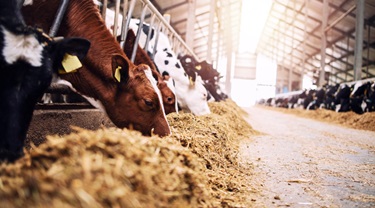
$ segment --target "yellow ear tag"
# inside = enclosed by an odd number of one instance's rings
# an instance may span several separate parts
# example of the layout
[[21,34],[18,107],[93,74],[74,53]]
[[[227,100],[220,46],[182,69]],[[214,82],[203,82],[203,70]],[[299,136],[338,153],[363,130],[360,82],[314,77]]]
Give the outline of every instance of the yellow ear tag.
[[189,80],[190,86],[194,86],[195,83],[194,82],[192,79],[192,77],[189,77]]
[[197,70],[201,70],[201,65],[199,65],[194,68]]
[[121,79],[121,75],[120,70],[123,68],[120,66],[118,66],[115,71],[114,76],[115,80],[116,79],[119,83]]
[[64,56],[62,63],[62,65],[66,73],[74,72],[75,71],[81,67],[82,67],[82,65],[77,56],[68,54],[66,53]]

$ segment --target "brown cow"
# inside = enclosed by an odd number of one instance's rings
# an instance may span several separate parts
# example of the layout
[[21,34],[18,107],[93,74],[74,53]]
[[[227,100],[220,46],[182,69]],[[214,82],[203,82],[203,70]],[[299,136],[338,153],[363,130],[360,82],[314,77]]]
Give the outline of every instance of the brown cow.
[[[160,92],[156,86],[156,81],[152,78],[150,68],[146,65],[141,65],[137,66],[131,63],[115,39],[106,27],[97,7],[92,0],[70,0],[64,17],[62,21],[57,35],[67,37],[75,36],[87,39],[91,42],[91,47],[86,57],[83,61],[83,67],[79,68],[76,73],[62,74],[61,78],[71,83],[74,89],[84,96],[92,98],[98,101],[114,124],[120,128],[127,127],[133,128],[140,131],[145,135],[150,135],[152,128],[157,135],[164,136],[170,134],[170,128],[163,111]],[[34,0],[32,5],[23,6],[23,14],[27,23],[31,25],[35,25],[42,28],[47,32],[50,28],[61,0]]]
[[[153,77],[157,80],[158,84],[157,85],[161,92],[163,98],[163,102],[165,113],[168,114],[173,112],[177,112],[176,105],[175,93],[172,90],[164,80],[160,73],[158,71],[155,65],[148,55],[146,51],[144,50],[138,45],[136,55],[136,57],[134,61],[135,64],[145,64],[151,67]],[[134,30],[129,30],[126,37],[127,37],[125,43],[124,51],[127,56],[130,57],[132,56],[134,44],[136,37],[133,31]]]

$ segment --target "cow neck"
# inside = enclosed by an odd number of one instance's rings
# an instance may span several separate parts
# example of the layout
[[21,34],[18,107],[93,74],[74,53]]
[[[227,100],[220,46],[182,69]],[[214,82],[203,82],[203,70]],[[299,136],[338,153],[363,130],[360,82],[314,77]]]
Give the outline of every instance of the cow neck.
[[92,0],[70,0],[70,4],[67,10],[65,18],[67,18],[65,28],[61,28],[61,31],[66,31],[66,36],[79,36],[87,39],[91,42],[91,46],[89,52],[86,57],[86,61],[91,63],[92,67],[89,70],[99,74],[105,79],[112,79],[112,54],[121,54],[125,56],[123,51],[115,39],[107,28],[101,16],[97,7]]
[[[114,96],[108,92],[114,92],[113,88],[118,87],[112,76],[112,54],[121,54],[126,57],[119,45],[106,27],[104,22],[101,17],[98,9],[92,0],[70,0],[70,1],[59,29],[57,36],[72,37],[80,37],[88,39],[92,44],[83,62],[83,67],[76,73],[63,75],[62,78],[72,83],[74,88],[86,95],[97,99],[106,98]],[[53,22],[60,0],[34,0],[32,5],[23,7],[23,13],[28,24],[36,25],[46,31],[48,31]]]

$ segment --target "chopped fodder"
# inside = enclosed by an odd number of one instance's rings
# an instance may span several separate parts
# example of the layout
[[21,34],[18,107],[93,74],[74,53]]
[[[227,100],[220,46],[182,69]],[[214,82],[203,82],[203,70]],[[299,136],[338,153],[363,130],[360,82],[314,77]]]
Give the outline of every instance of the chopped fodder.
[[275,108],[273,107],[265,107],[263,108],[271,109],[300,116],[318,120],[342,125],[356,129],[375,131],[375,127],[374,123],[375,119],[375,112],[366,112],[362,114],[357,114],[353,111],[345,112],[336,112],[331,110],[323,109],[312,110],[298,109]]
[[77,132],[62,136],[48,136],[46,142],[37,147],[33,146],[25,156],[13,164],[0,163],[0,199],[3,207],[248,207],[251,201],[247,199],[248,193],[251,189],[251,185],[248,180],[251,175],[248,169],[239,165],[237,161],[238,143],[243,138],[256,133],[242,117],[244,112],[230,100],[224,102],[210,103],[212,114],[205,116],[194,116],[188,113],[169,114],[168,119],[172,129],[172,136],[161,138],[156,136],[144,137],[138,132],[126,129],[108,128],[93,131],[75,128]]
[[247,167],[239,165],[237,156],[239,149],[238,145],[242,139],[247,138],[251,135],[258,134],[258,132],[252,129],[250,125],[245,121],[243,117],[247,113],[230,100],[226,100],[228,101],[209,103],[212,114],[203,116],[194,116],[191,114],[172,114],[168,115],[169,120],[172,127],[172,137],[175,137],[184,147],[188,147],[195,154],[204,159],[206,175],[209,181],[211,191],[213,196],[220,202],[222,207],[248,207],[249,201],[247,191],[253,191],[246,179],[251,176]]

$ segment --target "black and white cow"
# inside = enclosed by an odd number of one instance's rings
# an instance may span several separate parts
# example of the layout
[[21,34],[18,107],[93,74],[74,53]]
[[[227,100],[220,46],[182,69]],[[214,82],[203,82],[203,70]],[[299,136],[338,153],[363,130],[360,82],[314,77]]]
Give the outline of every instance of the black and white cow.
[[[173,50],[168,37],[163,32],[159,32],[158,40],[155,44],[155,35],[151,38],[149,46],[147,50],[150,52],[152,52],[156,46],[156,51],[153,55],[153,59],[157,67],[161,73],[167,72],[173,79],[175,81],[175,85],[176,95],[179,107],[183,110],[193,113],[195,115],[202,115],[209,114],[210,110],[207,102],[207,98],[208,94],[206,89],[203,84],[204,83],[201,77],[197,75],[195,82],[192,82],[189,78],[177,57]],[[144,47],[146,40],[147,35],[150,28],[148,24],[143,24],[142,32],[139,43],[142,47]],[[139,23],[139,19],[132,19],[130,22],[129,28],[136,32],[137,32]]]
[[[91,43],[84,39],[77,38],[63,39],[55,41],[38,29],[26,26],[20,11],[23,1],[18,1],[0,1],[0,108],[0,161],[14,161],[23,155],[23,148],[26,135],[32,116],[35,105],[51,82],[54,72],[59,69],[67,69],[73,64],[77,64],[79,58],[83,58],[87,52]],[[67,60],[66,56],[73,59]],[[77,61],[74,63],[70,62],[73,60]]]
[[188,74],[189,78],[195,81],[197,76],[200,76],[204,82],[205,87],[215,100],[216,101],[220,101],[224,100],[229,97],[228,96],[220,90],[219,81],[221,77],[219,72],[213,68],[213,65],[204,60],[205,61],[198,62],[193,56],[189,55],[183,55],[185,56],[180,56],[179,59],[186,73]]
[[[156,40],[156,32],[153,28],[151,32],[150,42],[147,49],[146,49],[151,56],[156,66],[161,74],[168,74],[173,80],[175,84],[175,90],[179,108],[195,115],[203,115],[208,114],[211,112],[208,105],[207,98],[208,94],[206,89],[203,84],[203,79],[199,77],[193,82],[189,78],[173,50],[169,40],[168,36],[161,32],[159,32],[157,43]],[[148,33],[151,28],[148,24],[143,24],[139,41],[139,45],[144,48],[147,38]],[[105,21],[108,29],[113,32],[114,22],[114,11],[110,9],[106,11],[106,17]],[[129,28],[134,31],[136,35],[141,20],[132,18],[130,22]],[[122,23],[122,15],[120,14],[117,21],[118,25],[117,31],[118,31],[117,35],[120,35]],[[154,47],[156,47],[156,51],[153,55]]]
[[366,93],[366,99],[365,97],[366,106],[366,110],[364,111],[369,112],[374,112],[375,110],[375,81],[371,83],[370,84],[370,85]]
[[342,84],[335,95],[335,111],[338,112],[346,112],[350,111],[350,99],[351,87],[346,84]]
[[324,104],[324,108],[328,110],[335,110],[335,97],[336,93],[338,90],[340,85],[338,84],[334,85],[328,85],[326,89],[326,93],[325,98],[323,102]]

